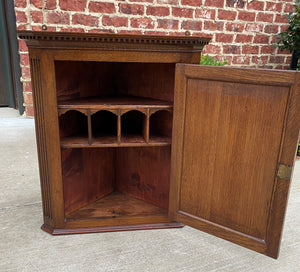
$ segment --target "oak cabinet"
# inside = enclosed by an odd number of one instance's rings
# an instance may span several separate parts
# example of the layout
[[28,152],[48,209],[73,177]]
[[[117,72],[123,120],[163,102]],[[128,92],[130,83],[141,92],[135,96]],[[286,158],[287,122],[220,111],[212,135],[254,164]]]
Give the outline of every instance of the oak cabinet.
[[288,71],[278,71],[199,66],[201,50],[210,39],[194,37],[170,37],[99,34],[35,32],[21,31],[19,37],[26,40],[29,49],[34,98],[36,128],[43,206],[44,222],[42,229],[52,234],[62,234],[181,227],[185,224],[236,243],[275,258],[278,254],[291,174],[295,157],[300,124],[300,73]]

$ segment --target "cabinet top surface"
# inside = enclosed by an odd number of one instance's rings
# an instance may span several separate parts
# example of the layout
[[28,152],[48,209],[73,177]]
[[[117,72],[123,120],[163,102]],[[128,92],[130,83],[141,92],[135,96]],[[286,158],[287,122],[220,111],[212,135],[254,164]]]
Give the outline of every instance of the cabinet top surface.
[[211,38],[203,37],[181,36],[160,36],[138,35],[105,34],[84,33],[62,32],[50,32],[22,31],[18,31],[18,36],[20,39],[24,39],[29,47],[45,47],[49,48],[61,47],[65,47],[73,45],[75,46],[81,44],[87,46],[95,47],[102,46],[107,44],[121,46],[139,46],[146,47],[144,46],[167,47],[174,47],[190,49],[202,49],[204,45],[208,44]]

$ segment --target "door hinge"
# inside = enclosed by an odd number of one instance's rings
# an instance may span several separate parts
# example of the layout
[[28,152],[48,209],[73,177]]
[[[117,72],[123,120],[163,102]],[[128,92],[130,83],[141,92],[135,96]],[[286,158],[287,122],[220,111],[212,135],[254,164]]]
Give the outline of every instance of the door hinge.
[[292,166],[284,164],[279,164],[278,166],[277,177],[282,180],[291,180],[292,172]]

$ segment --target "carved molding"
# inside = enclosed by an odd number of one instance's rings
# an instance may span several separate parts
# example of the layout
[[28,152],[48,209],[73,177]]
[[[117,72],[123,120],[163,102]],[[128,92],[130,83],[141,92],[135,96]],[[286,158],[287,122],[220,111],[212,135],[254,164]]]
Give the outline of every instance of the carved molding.
[[38,41],[65,41],[80,42],[113,43],[134,44],[173,45],[199,46],[203,46],[209,43],[210,38],[197,37],[185,36],[154,36],[132,35],[105,34],[78,33],[52,32],[41,32],[23,31],[18,32],[18,37],[25,40],[29,41],[33,40]]
[[42,91],[41,74],[41,66],[40,59],[36,58],[31,58],[30,61],[32,77],[33,95],[35,110],[36,134],[38,149],[38,153],[40,173],[40,179],[41,187],[43,202],[43,209],[44,217],[52,222],[53,220],[52,208],[51,193],[51,186],[49,178],[49,167],[48,165],[46,135],[44,113],[43,109],[44,107]]

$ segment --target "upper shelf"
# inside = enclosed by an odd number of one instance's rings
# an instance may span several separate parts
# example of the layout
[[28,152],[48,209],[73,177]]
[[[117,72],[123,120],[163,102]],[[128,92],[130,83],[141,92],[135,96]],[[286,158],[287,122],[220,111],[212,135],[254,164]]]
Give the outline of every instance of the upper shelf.
[[165,101],[154,99],[137,97],[127,96],[112,96],[108,97],[94,97],[82,98],[64,101],[58,104],[58,109],[59,115],[63,114],[70,110],[79,110],[84,111],[87,115],[87,110],[90,110],[90,113],[94,113],[101,110],[108,110],[113,111],[117,114],[118,109],[120,112],[118,113],[122,114],[130,110],[137,110],[142,111],[146,113],[145,111],[149,110],[151,114],[158,110],[172,110],[172,103]]

